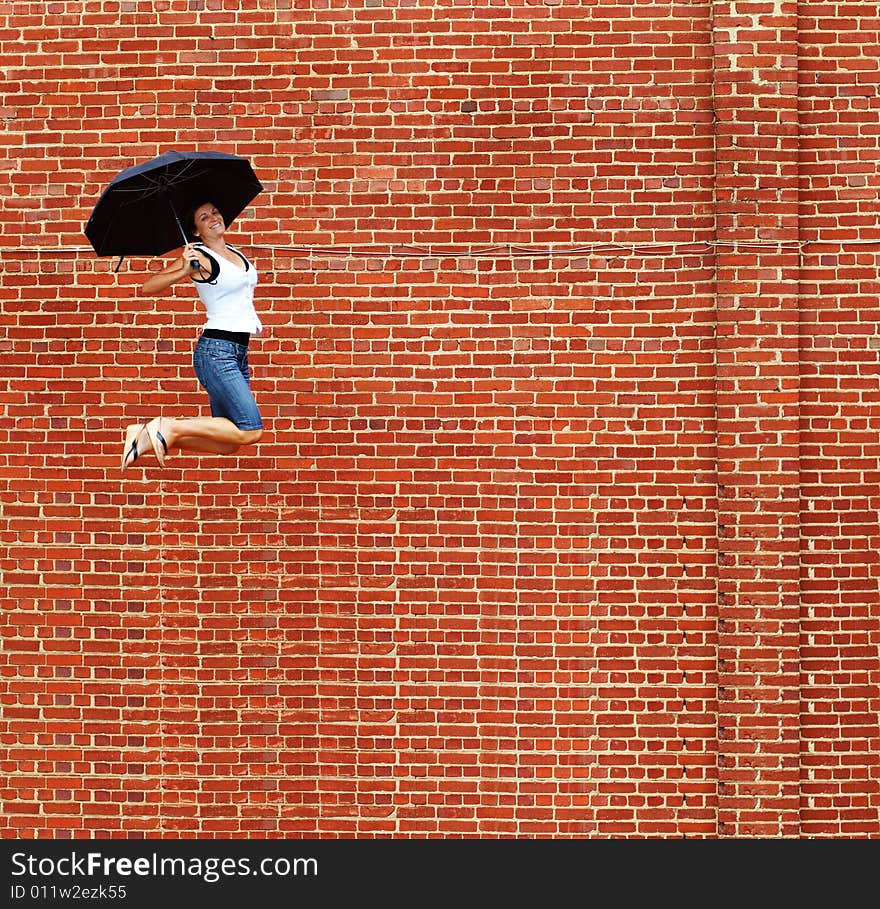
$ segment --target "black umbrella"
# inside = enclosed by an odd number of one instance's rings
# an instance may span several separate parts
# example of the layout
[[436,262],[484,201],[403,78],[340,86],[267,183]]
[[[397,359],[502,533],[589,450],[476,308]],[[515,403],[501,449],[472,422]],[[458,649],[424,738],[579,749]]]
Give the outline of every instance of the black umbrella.
[[180,216],[192,205],[209,202],[217,206],[227,226],[263,188],[247,159],[220,152],[168,152],[147,162],[125,169],[114,178],[101,195],[85,227],[85,234],[99,256],[161,255],[190,241],[180,222]]

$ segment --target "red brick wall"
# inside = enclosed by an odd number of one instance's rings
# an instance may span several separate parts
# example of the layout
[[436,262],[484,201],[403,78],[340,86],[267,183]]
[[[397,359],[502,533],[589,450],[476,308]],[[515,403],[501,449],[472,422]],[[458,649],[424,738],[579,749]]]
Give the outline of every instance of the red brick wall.
[[880,811],[880,696],[880,623],[878,511],[880,507],[880,445],[880,335],[878,255],[880,199],[880,98],[880,10],[875,3],[801,3],[799,101],[801,139],[799,152],[800,236],[806,242],[800,277],[800,430],[801,558],[800,571],[801,831],[804,836],[877,836]]
[[[510,3],[105,2],[0,3],[3,54],[2,127],[0,454],[4,593],[0,731],[4,836],[878,836],[878,779],[877,404],[876,233],[878,134],[876,97],[880,22],[861,3],[515,1]],[[152,262],[99,260],[84,246],[83,225],[102,188],[119,169],[169,149],[212,148],[248,156],[266,188],[231,233],[259,266],[258,304],[268,332],[252,349],[253,385],[268,427],[261,445],[228,458],[175,454],[166,467],[117,471],[124,424],[156,416],[207,413],[189,359],[203,316],[189,287],[149,300],[136,292]]]

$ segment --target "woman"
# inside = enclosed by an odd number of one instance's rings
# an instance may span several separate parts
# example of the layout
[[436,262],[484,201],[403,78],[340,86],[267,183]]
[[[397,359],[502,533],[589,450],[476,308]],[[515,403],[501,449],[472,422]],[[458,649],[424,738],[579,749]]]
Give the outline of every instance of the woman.
[[175,259],[162,271],[152,275],[142,286],[142,292],[149,294],[159,293],[186,278],[194,282],[207,312],[207,321],[194,352],[193,365],[200,383],[209,395],[212,416],[208,418],[176,419],[158,417],[145,424],[132,424],[127,427],[122,462],[123,471],[145,453],[152,451],[160,466],[164,466],[165,455],[174,448],[223,454],[235,452],[240,446],[257,443],[262,435],[262,420],[249,384],[248,347],[251,334],[260,334],[262,327],[253,305],[253,291],[258,279],[255,268],[241,253],[224,240],[225,223],[214,203],[205,202],[191,208],[184,223],[192,242],[185,246],[179,259]]

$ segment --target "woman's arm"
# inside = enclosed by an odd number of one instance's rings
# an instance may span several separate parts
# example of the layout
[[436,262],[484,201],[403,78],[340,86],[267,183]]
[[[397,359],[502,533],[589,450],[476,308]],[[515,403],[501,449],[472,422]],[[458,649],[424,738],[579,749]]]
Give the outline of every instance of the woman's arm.
[[188,244],[184,248],[180,258],[170,262],[164,270],[150,276],[141,287],[141,292],[150,295],[160,293],[184,278],[193,276],[195,271],[190,264],[192,260],[197,260],[201,263],[203,258],[199,252]]

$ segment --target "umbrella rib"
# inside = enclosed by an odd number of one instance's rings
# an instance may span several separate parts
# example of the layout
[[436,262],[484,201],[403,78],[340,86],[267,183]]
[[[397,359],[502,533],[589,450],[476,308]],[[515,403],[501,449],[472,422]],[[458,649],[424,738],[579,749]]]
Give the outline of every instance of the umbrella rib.
[[136,186],[130,187],[117,187],[114,192],[133,194],[140,193],[139,199],[147,198],[152,195],[160,191],[162,187],[160,183],[146,174],[142,176],[149,183],[152,188],[145,191],[143,187]]
[[197,162],[194,160],[189,160],[180,170],[169,179],[169,185],[176,185],[177,183],[186,182],[209,172],[204,170],[188,176],[188,172]]
[[202,170],[195,173],[185,175],[185,171],[182,171],[173,181],[170,185],[175,185],[173,186],[191,181],[206,174],[210,174],[210,170]]
[[[116,193],[123,193],[130,194],[144,192],[143,187],[137,186],[131,187],[114,187],[113,192]],[[158,184],[150,184],[158,189]],[[150,194],[153,190],[148,190],[146,194]]]
[[123,193],[140,193],[139,198],[146,198],[160,191],[167,186],[173,186],[179,183],[183,183],[209,172],[205,170],[200,171],[194,174],[187,173],[195,163],[194,161],[188,161],[178,174],[164,184],[158,179],[146,173],[139,175],[150,185],[151,189],[145,190],[141,187],[118,187],[113,191]]
[[195,162],[194,160],[188,160],[178,173],[174,175],[172,179],[176,182],[187,174],[188,171]]

